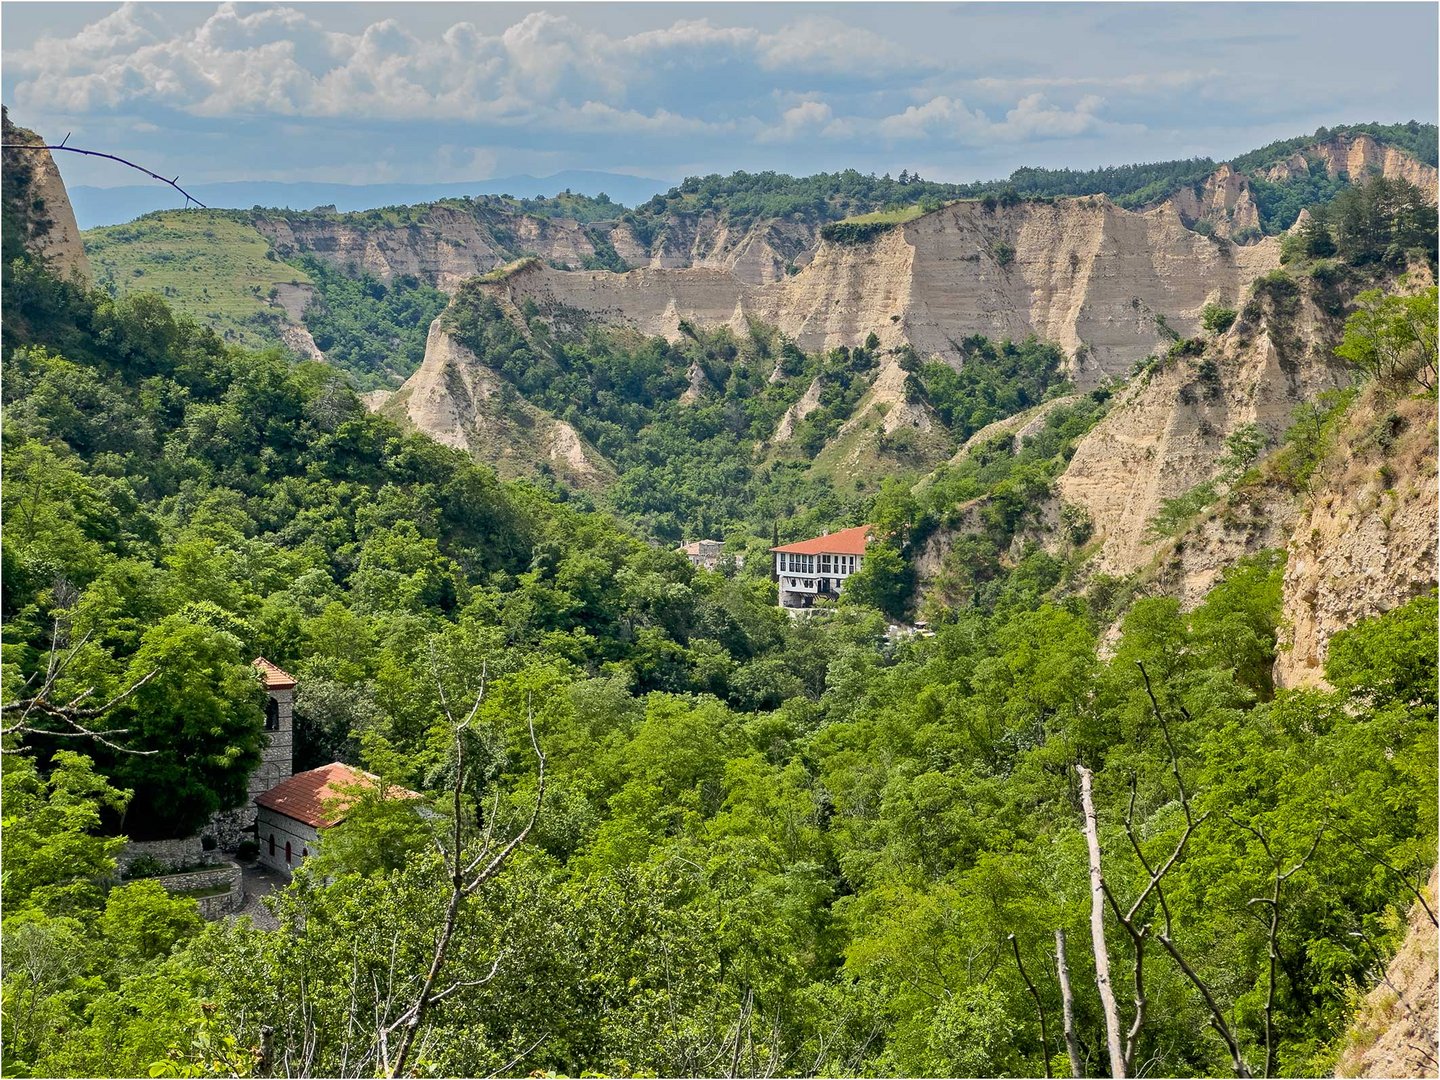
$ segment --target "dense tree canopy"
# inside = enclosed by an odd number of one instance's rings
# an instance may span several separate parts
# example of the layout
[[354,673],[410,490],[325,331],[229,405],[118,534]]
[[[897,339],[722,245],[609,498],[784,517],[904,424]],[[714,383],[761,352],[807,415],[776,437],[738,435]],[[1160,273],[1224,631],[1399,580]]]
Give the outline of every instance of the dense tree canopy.
[[[39,721],[5,739],[3,1067],[14,1075],[376,1074],[449,925],[454,937],[409,1063],[417,1074],[1030,1075],[1067,1070],[1054,935],[1068,935],[1077,1056],[1092,1076],[1111,1069],[1090,941],[1089,869],[1077,765],[1092,771],[1099,853],[1112,895],[1165,937],[1134,938],[1110,911],[1107,951],[1124,984],[1143,973],[1145,1010],[1121,1003],[1136,1056],[1150,1075],[1229,1075],[1237,1054],[1254,1074],[1313,1075],[1331,1070],[1356,998],[1400,940],[1413,886],[1433,864],[1436,829],[1436,597],[1431,591],[1334,638],[1323,689],[1276,690],[1283,554],[1264,551],[1234,564],[1191,611],[1171,597],[1068,587],[1088,533],[1073,513],[1054,552],[1016,543],[1082,434],[1110,407],[1107,388],[1051,402],[1022,439],[1000,430],[918,487],[891,482],[862,506],[810,503],[827,526],[862,513],[881,538],[874,562],[828,617],[792,621],[778,611],[766,567],[711,573],[636,534],[692,528],[719,498],[770,515],[794,490],[723,448],[756,438],[812,383],[820,400],[812,428],[839,427],[876,347],[808,356],[758,327],[748,340],[697,332],[688,343],[555,336],[543,347],[466,294],[453,328],[494,367],[647,478],[612,496],[632,525],[536,485],[500,482],[488,468],[367,412],[333,369],[235,349],[148,296],[119,300],[61,283],[21,257],[6,271],[3,659],[7,698],[66,656],[60,692],[107,697],[147,680],[101,721],[106,743],[73,741]],[[421,804],[372,797],[270,903],[278,931],[237,920],[201,925],[192,901],[115,877],[116,836],[180,834],[241,797],[263,727],[251,658],[260,652],[296,675],[299,767],[341,757],[422,794]],[[912,364],[913,392],[963,434],[1060,391],[1052,347],[975,341],[970,376]],[[483,889],[459,895],[444,844],[516,835],[541,795],[538,747],[546,777],[535,830]],[[933,636],[893,632],[882,609],[904,614],[915,547],[943,530],[949,545],[933,597]],[[670,410],[693,363],[713,389],[697,408]],[[1170,852],[1161,893],[1147,886]]]

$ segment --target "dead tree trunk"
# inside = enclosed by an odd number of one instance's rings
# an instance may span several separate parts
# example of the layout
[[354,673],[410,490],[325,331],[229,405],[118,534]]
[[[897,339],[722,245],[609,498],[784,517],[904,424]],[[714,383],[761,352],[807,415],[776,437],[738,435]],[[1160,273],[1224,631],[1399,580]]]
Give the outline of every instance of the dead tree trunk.
[[[533,708],[527,718],[530,742],[538,764],[536,793],[529,821],[507,842],[500,846],[492,834],[498,809],[493,810],[475,854],[463,851],[462,796],[467,775],[463,735],[479,711],[485,692],[482,676],[482,688],[466,718],[456,723],[441,687],[440,701],[451,724],[454,738],[455,766],[452,850],[445,853],[449,864],[450,894],[446,915],[438,932],[430,965],[412,1005],[377,1032],[382,1067],[386,1076],[395,1077],[403,1075],[429,1010],[464,989],[486,985],[497,973],[502,958],[498,954],[489,973],[480,979],[457,981],[440,990],[436,986],[457,927],[462,903],[501,870],[518,846],[528,837],[538,820],[546,787],[545,760],[535,733]],[[399,1041],[393,1057],[388,1048],[389,1037],[398,1033]]]
[[1057,969],[1062,999],[1062,1020],[1063,1032],[1071,1067],[1071,1077],[1081,1078],[1085,1076],[1078,1038],[1075,1031],[1074,1002],[1066,953],[1064,929],[1057,928],[1055,932]]
[[1116,1080],[1125,1080],[1125,1059],[1118,1008],[1114,994],[1105,935],[1104,918],[1106,892],[1101,866],[1097,818],[1092,797],[1092,773],[1087,767],[1076,765],[1081,781],[1081,794],[1089,858],[1091,890],[1091,929],[1096,968],[1096,980],[1104,1011],[1108,1050],[1112,1073]]
[[1046,1080],[1051,1080],[1050,1056],[1046,1015],[1037,989],[1024,967],[1016,936],[1012,933],[1009,938],[1019,971],[1035,1003],[1040,1026],[1044,1073]]

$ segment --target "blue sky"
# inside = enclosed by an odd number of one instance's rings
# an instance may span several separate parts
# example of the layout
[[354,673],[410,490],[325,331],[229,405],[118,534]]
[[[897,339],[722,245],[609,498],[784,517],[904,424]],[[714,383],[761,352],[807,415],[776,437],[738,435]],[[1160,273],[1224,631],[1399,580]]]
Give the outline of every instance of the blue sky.
[[[188,181],[438,182],[587,168],[662,178],[766,167],[797,174],[848,167],[958,181],[1000,176],[1021,165],[1081,167],[1209,154],[1217,159],[1335,122],[1437,120],[1437,6],[1433,4],[554,4],[57,4],[8,1],[3,5],[3,97],[16,121],[57,139],[69,130],[73,144],[116,152]],[[69,157],[60,163],[70,184],[132,185],[137,173]]]

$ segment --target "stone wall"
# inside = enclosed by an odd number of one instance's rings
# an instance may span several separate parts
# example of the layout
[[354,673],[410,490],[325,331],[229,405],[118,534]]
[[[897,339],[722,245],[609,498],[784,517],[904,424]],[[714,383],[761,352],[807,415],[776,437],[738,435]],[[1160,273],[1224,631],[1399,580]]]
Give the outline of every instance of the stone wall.
[[174,895],[182,895],[223,885],[227,887],[227,892],[195,898],[203,917],[210,920],[214,920],[239,910],[244,901],[243,877],[241,868],[233,863],[226,862],[218,865],[213,869],[181,874],[168,875],[151,879],[157,882],[168,892]]
[[216,837],[220,851],[234,852],[245,839],[254,839],[254,826],[257,808],[251,803],[236,809],[218,812],[212,818],[207,827],[208,832]]
[[184,838],[152,841],[128,841],[116,858],[117,868],[122,876],[131,864],[143,858],[151,859],[168,869],[177,869],[202,863],[220,863],[221,856],[218,850],[204,851],[200,834]]

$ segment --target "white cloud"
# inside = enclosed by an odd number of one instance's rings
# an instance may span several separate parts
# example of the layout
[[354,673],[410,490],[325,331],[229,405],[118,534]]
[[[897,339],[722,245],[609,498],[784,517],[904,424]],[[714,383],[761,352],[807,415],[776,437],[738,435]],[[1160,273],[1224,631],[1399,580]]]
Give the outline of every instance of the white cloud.
[[769,143],[789,142],[802,136],[831,133],[835,126],[835,118],[830,105],[822,101],[810,99],[803,101],[783,111],[778,123],[763,129],[756,135],[759,141]]
[[1098,95],[1085,95],[1071,108],[1057,107],[1039,92],[1024,96],[999,122],[991,121],[983,111],[970,109],[961,100],[941,95],[882,119],[875,125],[877,134],[886,139],[897,141],[931,139],[974,145],[987,142],[1035,140],[1074,137],[1119,127],[1104,120],[1098,114],[1106,102]]
[[871,31],[827,17],[807,17],[789,25],[770,35],[760,35],[757,47],[761,68],[768,71],[789,71],[840,73],[867,75],[929,67],[919,58]]
[[968,136],[984,132],[990,125],[984,113],[969,110],[962,101],[941,95],[933,98],[921,105],[908,107],[901,113],[885,117],[879,123],[879,134],[890,139],[915,139],[933,136]]
[[468,120],[566,126],[579,117],[595,132],[707,130],[704,121],[636,105],[634,89],[654,84],[660,72],[691,77],[709,65],[746,65],[753,71],[879,72],[904,60],[897,47],[877,35],[828,18],[803,18],[772,33],[690,19],[625,36],[613,36],[582,26],[569,17],[542,11],[529,13],[497,35],[484,34],[469,22],[457,22],[436,35],[415,36],[396,19],[378,20],[356,35],[326,30],[306,9],[278,6],[249,11],[225,2],[194,30],[168,32],[151,8],[128,4],[63,40],[47,39],[5,58],[20,73],[14,96],[21,107],[77,112],[118,109],[144,103],[207,117],[268,115],[296,117]]
[[1005,122],[994,127],[991,133],[998,137],[1017,140],[1035,137],[1048,138],[1073,137],[1097,130],[1105,124],[1095,113],[1105,102],[1096,95],[1086,95],[1072,109],[1066,110],[1052,105],[1040,92],[1023,97],[1015,108],[1007,112]]

